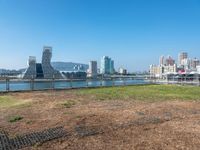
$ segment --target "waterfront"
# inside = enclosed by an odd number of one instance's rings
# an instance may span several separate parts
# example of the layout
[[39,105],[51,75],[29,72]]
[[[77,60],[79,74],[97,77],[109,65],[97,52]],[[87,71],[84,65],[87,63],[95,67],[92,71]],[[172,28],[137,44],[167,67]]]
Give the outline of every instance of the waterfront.
[[8,80],[10,81],[2,80],[0,82],[0,92],[9,91],[22,91],[37,90],[56,89],[65,89],[76,88],[93,87],[117,86],[130,85],[145,84],[149,84],[150,82],[146,80],[140,79],[139,80],[133,79],[115,79],[113,80],[33,80]]

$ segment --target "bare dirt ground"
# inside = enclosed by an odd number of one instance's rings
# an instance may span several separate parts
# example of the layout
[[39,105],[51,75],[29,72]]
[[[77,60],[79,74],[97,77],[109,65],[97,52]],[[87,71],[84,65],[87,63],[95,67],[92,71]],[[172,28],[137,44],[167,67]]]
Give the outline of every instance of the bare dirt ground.
[[[35,131],[40,131],[44,129],[52,128],[58,126],[64,126],[64,129],[69,133],[68,136],[26,148],[24,149],[50,149],[54,150],[59,149],[67,149],[72,150],[87,149],[91,150],[98,149],[118,150],[125,149],[136,149],[141,150],[145,149],[156,150],[167,149],[171,150],[176,149],[200,149],[200,103],[196,101],[170,101],[146,102],[134,100],[125,101],[121,100],[109,100],[101,101],[93,100],[93,96],[85,96],[77,94],[74,90],[70,90],[66,91],[49,91],[14,93],[4,94],[4,95],[13,97],[21,101],[27,101],[28,104],[16,107],[4,108],[0,108],[0,129],[8,132],[11,137]],[[9,116],[18,115],[23,117],[23,119],[17,122],[11,123],[8,120]],[[74,101],[73,105],[68,106],[64,105],[68,101]]]

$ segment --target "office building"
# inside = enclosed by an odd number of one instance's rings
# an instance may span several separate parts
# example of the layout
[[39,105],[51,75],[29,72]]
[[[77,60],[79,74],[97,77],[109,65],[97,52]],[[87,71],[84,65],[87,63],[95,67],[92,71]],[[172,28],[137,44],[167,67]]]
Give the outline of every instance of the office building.
[[181,60],[181,65],[179,65],[179,67],[183,67],[184,70],[189,70],[191,67],[191,59],[187,58],[185,58]]
[[183,63],[184,59],[188,59],[188,53],[184,52],[180,52],[182,53],[179,53],[178,58],[178,65],[181,66],[182,66],[184,62]]
[[175,73],[177,72],[177,64],[176,66],[175,61],[171,56],[167,56],[166,58],[163,56],[161,56],[159,60],[159,65],[150,65],[150,75],[154,77],[161,77],[166,74]]
[[36,78],[37,75],[36,70],[36,57],[32,56],[29,56],[28,64],[29,66],[26,71],[24,75],[24,78]]
[[160,66],[154,65],[150,65],[150,75],[154,77],[161,77],[167,74],[172,74],[177,72],[177,65],[175,64],[171,66],[170,65],[166,66]]
[[165,61],[165,65],[168,66],[173,66],[175,64],[175,60],[170,56],[168,56]]
[[160,56],[159,64],[160,66],[165,65],[165,57],[164,56]]
[[200,60],[196,58],[192,59],[191,60],[191,64],[190,62],[191,69],[197,69],[197,65],[198,67],[200,64]]
[[114,61],[112,59],[110,62],[110,74],[114,74],[115,72],[114,65]]
[[118,73],[122,75],[126,75],[127,74],[127,70],[121,67],[120,66]]
[[52,47],[44,47],[43,50],[42,61],[42,65],[41,63],[42,67],[43,73],[45,79],[52,78],[62,78],[61,73],[60,75],[59,71],[55,70],[51,65],[52,51]]
[[36,79],[36,78],[40,79],[44,79],[59,78],[63,78],[60,72],[54,69],[51,65],[52,52],[52,48],[50,47],[45,47],[43,48],[42,63],[36,63],[36,57],[30,56],[29,59],[29,66],[25,72],[23,78],[26,79]]
[[89,63],[88,76],[89,77],[93,77],[91,78],[97,77],[97,69],[98,71],[97,65],[97,61],[90,61]]
[[114,61],[110,58],[107,56],[103,56],[101,60],[101,69],[100,70],[101,74],[114,74],[115,71],[114,66]]
[[164,72],[163,66],[151,65],[150,66],[150,75],[153,77],[161,77],[163,72]]

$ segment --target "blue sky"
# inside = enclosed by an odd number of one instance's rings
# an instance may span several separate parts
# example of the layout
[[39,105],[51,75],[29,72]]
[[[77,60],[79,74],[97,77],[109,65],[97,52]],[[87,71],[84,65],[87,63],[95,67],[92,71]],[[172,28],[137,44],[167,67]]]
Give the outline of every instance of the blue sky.
[[130,71],[136,71],[148,69],[150,64],[157,64],[160,55],[171,55],[176,58],[179,51],[187,51],[191,57],[195,57],[200,58],[200,0],[0,0],[0,68],[12,68],[16,69],[26,67],[26,63],[29,55],[37,56],[37,61],[41,61],[42,46],[47,45],[53,47],[53,61],[67,61],[86,63],[90,60],[99,60],[104,55],[108,55],[114,59],[116,68],[121,66],[125,67]]

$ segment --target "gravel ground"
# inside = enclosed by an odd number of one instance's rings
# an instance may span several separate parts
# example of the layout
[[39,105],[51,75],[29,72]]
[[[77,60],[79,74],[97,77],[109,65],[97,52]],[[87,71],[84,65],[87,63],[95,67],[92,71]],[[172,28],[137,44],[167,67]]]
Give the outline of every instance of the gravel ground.
[[[200,149],[200,103],[197,101],[187,101],[175,100],[148,102],[148,100],[144,101],[138,101],[134,99],[124,101],[119,99],[99,101],[97,100],[93,100],[93,96],[83,96],[76,93],[74,89],[67,91],[54,91],[32,92],[14,93],[4,94],[4,96],[9,96],[21,101],[28,101],[28,105],[22,105],[9,107],[0,109],[0,130],[7,133],[10,138],[34,132],[38,132],[52,128],[62,126],[69,136],[67,136],[56,139],[24,148],[25,149],[53,149],[51,150],[60,149],[87,149],[91,150],[98,149],[111,149],[115,150],[122,149],[136,149],[140,150],[147,149],[154,150],[167,149],[171,150],[176,149]],[[24,119],[14,122],[9,122],[9,118],[15,115],[22,116]]]

